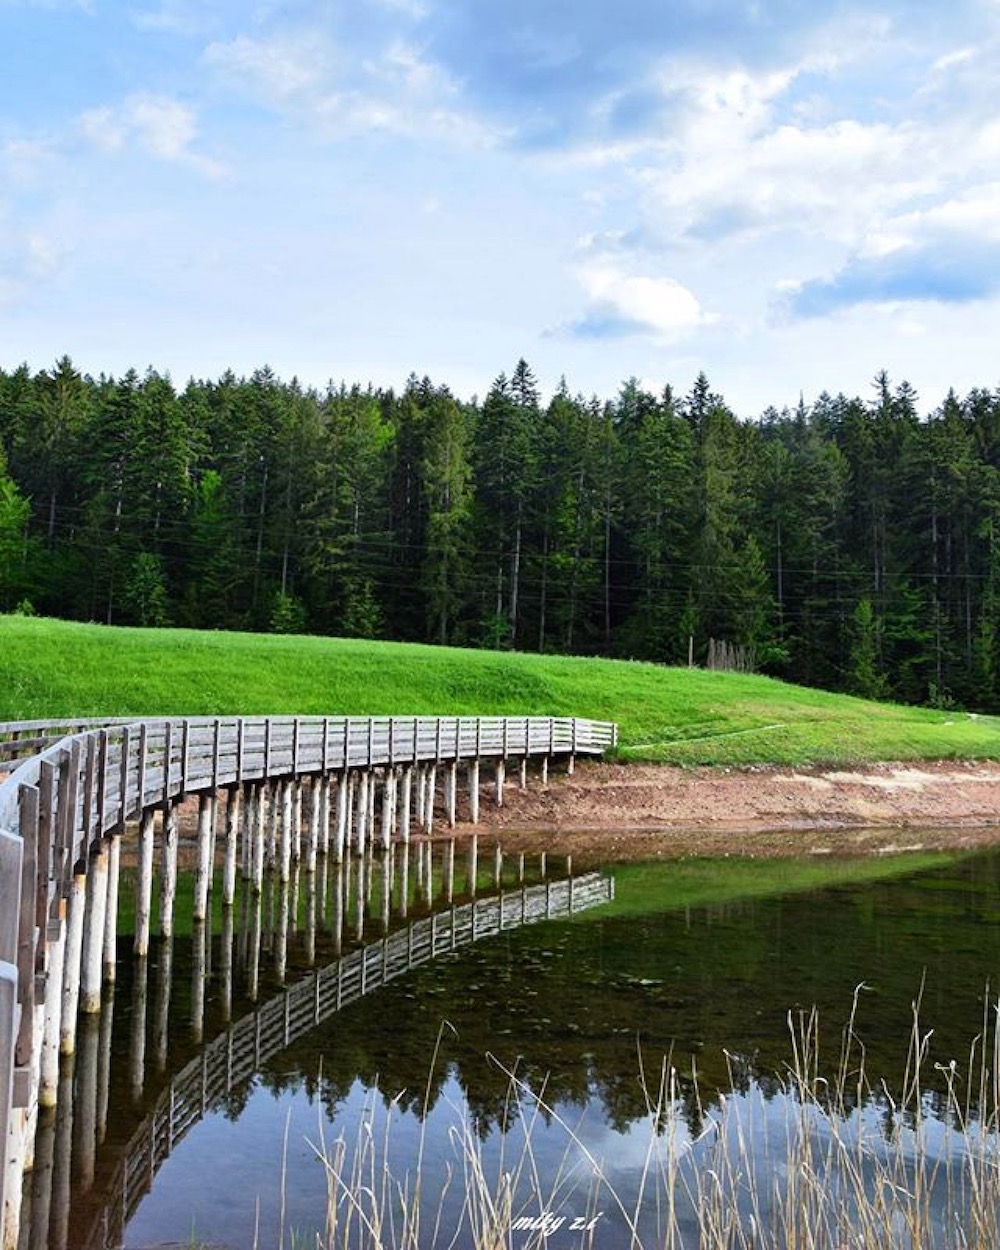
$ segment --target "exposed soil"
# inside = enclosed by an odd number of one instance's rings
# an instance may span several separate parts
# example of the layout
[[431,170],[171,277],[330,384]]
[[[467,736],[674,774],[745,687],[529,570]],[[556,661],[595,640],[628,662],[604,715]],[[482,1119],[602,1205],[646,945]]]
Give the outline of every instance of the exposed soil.
[[492,831],[502,832],[504,845],[512,850],[542,848],[590,859],[640,859],[700,855],[761,856],[888,853],[924,849],[965,849],[1000,843],[1000,765],[965,762],[872,765],[857,769],[695,768],[579,762],[574,775],[553,777],[545,788],[532,776],[525,791],[507,782],[502,809],[483,801],[481,822]]

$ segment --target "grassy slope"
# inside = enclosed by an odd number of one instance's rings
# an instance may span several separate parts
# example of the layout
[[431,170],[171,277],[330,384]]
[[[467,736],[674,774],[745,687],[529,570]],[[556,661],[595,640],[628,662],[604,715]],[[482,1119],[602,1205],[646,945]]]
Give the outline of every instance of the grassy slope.
[[738,764],[936,758],[1000,758],[1000,719],[873,703],[789,685],[764,677],[720,674],[626,662],[474,651],[361,641],[166,630],[129,630],[19,617],[0,617],[0,719],[95,715],[280,713],[379,714],[572,714],[619,721],[623,757],[683,763]]

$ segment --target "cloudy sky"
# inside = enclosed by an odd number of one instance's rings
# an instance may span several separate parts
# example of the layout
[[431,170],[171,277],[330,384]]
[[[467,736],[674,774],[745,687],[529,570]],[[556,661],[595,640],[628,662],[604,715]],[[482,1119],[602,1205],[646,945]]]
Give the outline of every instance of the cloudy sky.
[[926,411],[948,390],[1000,384],[1000,0],[477,0],[0,0],[0,365],[46,368],[65,352],[86,372],[169,369],[176,382],[269,364],[282,376],[322,386],[329,378],[398,386],[415,370],[469,398],[524,355],[548,392],[564,373],[572,390],[611,396],[627,376],[686,392],[701,369],[742,416],[838,390],[867,396],[879,368],[916,386]]

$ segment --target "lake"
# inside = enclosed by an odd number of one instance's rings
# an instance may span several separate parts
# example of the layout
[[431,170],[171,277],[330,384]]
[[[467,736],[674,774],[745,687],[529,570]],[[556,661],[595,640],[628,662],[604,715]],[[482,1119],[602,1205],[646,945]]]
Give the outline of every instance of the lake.
[[[457,906],[504,895],[563,889],[572,866],[551,859],[503,860],[484,842],[471,863],[467,843],[416,844],[392,861],[324,866],[317,880],[266,889],[258,910],[247,897],[208,934],[183,934],[153,949],[146,975],[138,977],[123,938],[115,996],[82,1032],[73,1070],[74,1095],[40,1135],[27,1246],[211,1246],[420,1245],[483,1245],[485,1211],[509,1201],[510,1245],[663,1245],[668,1222],[678,1246],[702,1244],[717,1177],[734,1186],[733,1204],[744,1227],[784,1219],[770,1198],[774,1180],[807,1136],[820,1190],[872,1189],[871,1158],[909,1132],[939,1165],[926,1196],[926,1220],[942,1244],[950,1244],[948,1199],[970,1125],[983,1151],[992,1153],[991,1098],[969,1101],[965,1080],[972,1042],[983,1029],[1000,960],[1000,854],[808,861],[696,860],[607,866],[615,898],[563,919],[542,919],[448,949],[440,940]],[[369,942],[360,977],[374,977],[400,952],[432,914],[437,955],[337,1009],[332,997],[338,965]],[[926,1051],[920,1089],[904,1088],[916,1001]],[[234,1081],[234,1029],[256,1045],[248,1076]],[[960,1080],[967,1121],[958,1124],[946,1092]],[[859,1176],[844,1178],[851,1150],[869,1140]],[[841,1071],[849,1076],[835,1112],[825,1105]],[[918,1116],[899,1108],[915,1091]],[[844,1027],[856,1012],[845,1063]],[[796,1048],[800,1081],[787,1079]]]

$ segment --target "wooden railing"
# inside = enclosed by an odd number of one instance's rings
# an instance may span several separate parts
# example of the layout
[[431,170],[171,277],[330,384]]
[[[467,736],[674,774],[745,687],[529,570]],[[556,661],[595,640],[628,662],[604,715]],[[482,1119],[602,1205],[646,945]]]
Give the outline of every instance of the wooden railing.
[[[429,832],[437,770],[443,771],[447,816],[454,823],[458,764],[468,765],[471,820],[478,820],[481,760],[495,763],[497,801],[501,803],[507,760],[520,761],[523,779],[529,759],[539,759],[544,773],[553,757],[597,756],[616,745],[616,725],[574,718],[428,717],[359,718],[302,716],[154,719],[128,722],[38,721],[0,725],[0,760],[16,766],[0,787],[0,1135],[0,1204],[4,1250],[16,1237],[18,1199],[14,1190],[40,1104],[56,1097],[59,1049],[72,1049],[77,1007],[96,1011],[102,977],[112,980],[119,841],[132,822],[139,821],[142,899],[137,896],[137,912],[149,922],[154,813],[161,813],[165,878],[177,867],[176,806],[189,795],[200,795],[199,850],[203,870],[194,905],[203,909],[215,845],[215,797],[221,790],[229,795],[224,903],[231,904],[241,795],[246,795],[242,863],[254,866],[259,887],[264,822],[262,796],[274,782],[279,788],[271,813],[281,806],[283,872],[291,852],[292,789],[312,778],[311,853],[330,844],[330,823],[336,825],[335,852],[343,854],[355,779],[360,796],[357,819],[374,822],[376,784],[382,785],[382,845],[387,846],[394,829],[407,838],[415,773],[417,813]],[[329,787],[338,778],[335,816]]]
[[480,940],[547,919],[564,918],[611,901],[614,896],[614,879],[595,872],[551,881],[437,911],[308,975],[229,1027],[208,1044],[169,1081],[126,1144],[106,1186],[101,1210],[92,1217],[92,1232],[81,1236],[80,1244],[95,1249],[119,1243],[128,1222],[161,1166],[188,1132],[273,1057],[337,1012],[421,965]]

